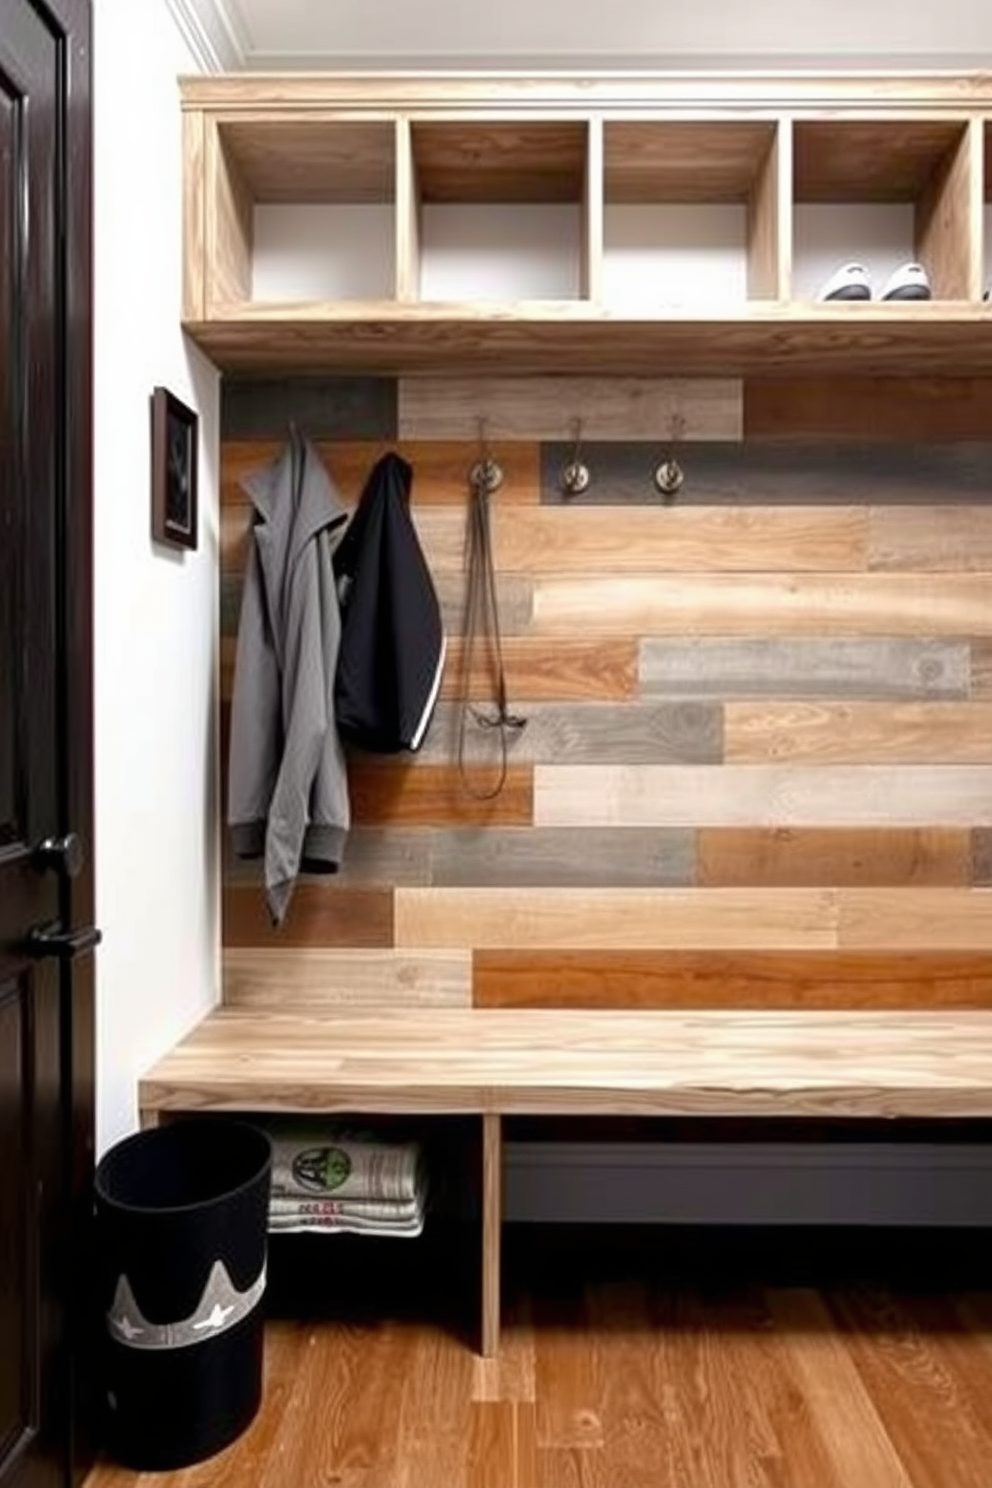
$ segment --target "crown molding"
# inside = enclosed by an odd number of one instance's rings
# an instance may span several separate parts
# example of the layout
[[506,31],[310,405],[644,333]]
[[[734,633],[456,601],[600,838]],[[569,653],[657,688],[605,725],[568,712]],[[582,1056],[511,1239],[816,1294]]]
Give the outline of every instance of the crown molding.
[[248,40],[240,20],[229,9],[224,0],[165,0],[166,5],[197,64],[204,73],[215,74],[246,69],[249,50]]

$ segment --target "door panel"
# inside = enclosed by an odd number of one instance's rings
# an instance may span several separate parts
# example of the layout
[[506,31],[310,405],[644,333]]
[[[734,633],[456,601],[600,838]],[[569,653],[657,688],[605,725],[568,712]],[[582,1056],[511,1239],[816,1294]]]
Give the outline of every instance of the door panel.
[[[20,1055],[22,1038],[20,990],[15,982],[0,986],[0,1126],[9,1142],[0,1174],[0,1315],[13,1338],[24,1337],[23,1301],[26,1295],[24,1229],[21,1218],[24,1148],[23,1114],[18,1094],[24,1089]],[[15,1449],[29,1423],[29,1404],[26,1393],[21,1349],[0,1349],[0,1461]]]

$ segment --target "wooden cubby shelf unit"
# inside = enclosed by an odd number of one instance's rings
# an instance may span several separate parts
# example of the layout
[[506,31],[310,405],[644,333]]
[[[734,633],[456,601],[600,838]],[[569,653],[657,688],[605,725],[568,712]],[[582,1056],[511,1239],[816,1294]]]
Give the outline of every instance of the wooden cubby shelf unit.
[[[992,311],[982,297],[992,273],[992,75],[648,75],[553,77],[453,74],[236,76],[184,79],[185,197],[184,324],[204,350],[224,370],[316,369],[394,374],[479,372],[480,362],[498,360],[501,372],[698,373],[979,373],[992,371]],[[825,304],[817,298],[829,273],[846,261],[866,262],[877,289],[869,304]],[[877,297],[889,272],[912,257],[927,265],[935,297],[928,303],[882,303]]]

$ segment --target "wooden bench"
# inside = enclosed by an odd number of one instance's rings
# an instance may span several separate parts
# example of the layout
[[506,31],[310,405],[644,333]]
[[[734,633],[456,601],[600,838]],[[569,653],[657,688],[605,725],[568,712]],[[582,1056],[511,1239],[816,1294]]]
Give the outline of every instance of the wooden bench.
[[170,1112],[478,1114],[483,1126],[482,1353],[494,1356],[499,1346],[502,1117],[517,1115],[599,1115],[753,1117],[947,1118],[992,1117],[992,1012],[619,1012],[440,1010],[297,1013],[218,1008],[140,1081],[139,1102],[144,1124],[153,1124]]

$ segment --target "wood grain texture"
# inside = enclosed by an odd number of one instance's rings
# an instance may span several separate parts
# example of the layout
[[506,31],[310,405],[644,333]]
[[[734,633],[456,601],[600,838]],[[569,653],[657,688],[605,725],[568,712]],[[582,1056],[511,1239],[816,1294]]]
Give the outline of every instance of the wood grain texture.
[[840,948],[883,949],[893,947],[904,949],[969,951],[992,949],[992,893],[989,889],[919,888],[886,888],[864,889],[851,888],[838,891],[839,918],[838,931]]
[[774,142],[775,126],[770,120],[726,121],[607,120],[605,128],[606,201],[612,204],[633,204],[715,202],[746,202]]
[[473,1363],[472,1401],[534,1406],[537,1391],[535,1373],[535,1338],[531,1305],[528,1298],[517,1293],[509,1299],[503,1310],[500,1349],[496,1359],[477,1358]]
[[579,202],[584,194],[586,132],[584,120],[529,120],[493,121],[462,119],[456,123],[415,120],[412,124],[412,144],[424,203],[478,203]]
[[352,818],[356,825],[403,826],[489,825],[528,826],[533,820],[533,770],[525,765],[510,765],[505,784],[498,796],[486,799],[498,783],[498,771],[485,767],[467,767],[468,790],[455,766],[408,763],[399,764],[383,763],[369,757],[350,761],[348,773]]
[[987,957],[954,952],[746,951],[555,951],[480,950],[473,953],[473,1000],[475,1007],[609,1009],[787,1009],[804,1010],[857,1009],[896,1010],[919,1009],[976,1010],[992,1008],[992,970]]
[[697,834],[697,883],[707,886],[741,887],[754,886],[890,886],[923,885],[966,886],[972,882],[970,834],[966,829],[868,829],[764,828],[738,829],[705,828]]
[[[363,828],[353,826],[348,835],[340,868],[334,878],[338,885],[377,885],[389,887],[399,884],[422,885],[430,882],[430,834],[416,827]],[[265,871],[260,859],[241,860],[229,854],[224,864],[224,882],[261,885]]]
[[940,641],[883,636],[781,637],[754,635],[731,639],[715,638],[644,639],[639,647],[639,679],[642,696],[689,695],[728,700],[757,697],[773,698],[960,699],[968,697],[971,674],[971,655],[967,641]]
[[414,158],[411,126],[408,118],[398,118],[395,122],[396,156],[396,194],[395,211],[396,233],[396,299],[413,303],[419,296],[421,272],[421,231],[422,225],[421,196],[417,165]]
[[798,202],[913,202],[919,199],[949,152],[957,148],[963,125],[955,120],[832,120],[798,120],[795,125],[795,195]]
[[[551,645],[537,637],[505,636],[501,647],[508,694],[534,701],[627,701],[637,696],[638,649],[634,638],[605,640],[582,636],[562,638]],[[449,639],[441,697],[448,700],[457,696],[467,687],[470,697],[484,697],[492,691],[495,669],[492,648],[480,644],[474,648],[471,676],[465,677],[466,652],[461,639]],[[504,610],[501,604],[501,626],[504,620]]]
[[326,881],[301,883],[296,886],[286,921],[278,931],[271,924],[261,888],[253,885],[225,885],[222,892],[223,940],[226,946],[236,948],[284,946],[288,947],[390,947],[393,943],[393,894],[389,889],[340,887],[331,876]]
[[259,948],[240,950],[227,946],[223,956],[223,1000],[226,1006],[281,1011],[319,1010],[324,1007],[458,1007],[471,1005],[471,952],[459,950],[414,954],[392,950]]
[[980,301],[983,288],[983,264],[982,180],[983,170],[982,121],[974,118],[965,123],[958,138],[944,154],[919,197],[916,216],[916,255],[927,266],[935,296],[939,298]]
[[477,949],[526,948],[551,949],[702,948],[807,948],[836,946],[836,892],[829,889],[697,889],[689,888],[568,890],[570,889],[397,889],[395,911],[396,945],[408,949],[456,948],[469,945]]
[[319,1017],[223,1010],[213,1012],[147,1073],[138,1086],[142,1110],[272,1110],[496,1113],[871,1116],[987,1116],[992,1114],[991,1012],[591,1012],[564,1010],[418,1010],[407,1014],[322,1013]]
[[534,821],[539,826],[836,826],[892,828],[902,826],[982,826],[992,824],[992,766],[912,766],[835,765],[818,767],[791,765],[726,765],[718,769],[688,766],[538,766],[535,771]]
[[727,702],[725,709],[725,760],[733,763],[789,761],[833,763],[952,764],[992,764],[992,703],[859,702],[841,703],[798,701],[782,703],[770,702]]
[[[467,506],[469,472],[478,457],[477,445],[454,441],[400,440],[314,440],[317,452],[345,502],[355,504],[376,461],[391,450],[410,462],[414,471],[410,498],[416,504]],[[536,503],[540,498],[539,447],[535,442],[493,441],[491,452],[505,475],[499,494],[500,507]],[[279,438],[267,439],[225,439],[221,446],[221,497],[223,504],[249,505],[240,484],[248,473],[276,457],[283,445]]]
[[585,122],[585,153],[581,218],[580,267],[580,294],[593,302],[601,300],[603,285],[604,231],[605,195],[605,130],[602,118],[589,117]]
[[201,110],[183,113],[182,126],[183,175],[183,235],[182,258],[183,269],[182,314],[184,319],[203,319],[206,314],[206,292],[207,268],[205,260],[205,119]]
[[[973,507],[992,502],[992,448],[986,424],[985,440],[928,442],[909,424],[913,437],[897,444],[857,439],[798,439],[794,429],[783,439],[748,436],[743,442],[681,439],[673,446],[686,477],[674,510],[710,506],[805,507],[925,506],[932,509],[955,505]],[[574,451],[571,441],[542,442],[542,501],[575,507],[638,504],[656,508],[660,502],[653,478],[659,457],[659,437],[652,439],[620,441],[582,440],[582,453],[590,471],[590,488],[578,499],[562,494],[560,473]]]
[[[587,702],[561,703],[523,701],[518,694],[512,701],[513,711],[527,719],[523,729],[508,734],[508,755],[515,765],[557,763],[719,763],[723,750],[721,709],[714,704],[699,701],[606,703]],[[461,712],[459,704],[440,703],[418,756],[431,763],[457,759]],[[465,760],[498,768],[501,751],[499,732],[469,717],[465,730]],[[495,694],[490,688],[477,696],[483,700],[483,717],[493,717],[493,706],[485,706]]]
[[552,828],[486,828],[482,830],[460,829],[433,832],[431,843],[431,883],[439,887],[643,887],[692,884],[695,879],[695,835],[691,830]]
[[262,118],[248,116],[224,120],[221,129],[226,148],[236,162],[255,201],[298,203],[388,203],[395,195],[395,126],[391,120],[348,120],[298,117]]
[[975,886],[992,886],[992,830],[977,827],[972,834],[972,881]]
[[400,379],[398,432],[404,438],[478,440],[480,418],[484,418],[489,439],[573,439],[575,419],[581,420],[584,439],[656,438],[659,430],[668,430],[675,420],[686,438],[713,440],[738,440],[742,431],[742,384],[739,379],[656,379],[612,377],[531,377],[523,382],[515,377],[474,377],[468,383],[462,378],[432,376]]
[[533,630],[544,635],[569,634],[595,626],[597,635],[681,635],[687,632],[712,636],[792,635],[804,636],[884,634],[902,636],[992,636],[992,608],[988,601],[988,580],[979,575],[913,575],[905,574],[835,575],[765,573],[591,577],[541,577],[535,584]]
[[980,375],[965,378],[952,372],[945,376],[834,377],[816,376],[777,378],[755,376],[747,379],[744,388],[744,437],[785,438],[794,441],[852,440],[881,442],[898,447],[911,429],[913,441],[987,441],[992,424],[992,378]]
[[972,643],[970,650],[971,665],[970,669],[971,687],[971,695],[977,699],[992,699],[992,641],[981,639]]
[[249,301],[252,290],[252,254],[253,232],[252,201],[237,165],[228,154],[216,123],[208,119],[205,123],[204,148],[205,207],[204,213],[206,310],[210,315],[218,304]]
[[488,1112],[483,1115],[482,1150],[483,1156],[482,1191],[482,1244],[481,1353],[484,1358],[491,1359],[498,1355],[500,1346],[501,1278],[500,1256],[502,1227],[502,1123],[499,1114]]
[[293,419],[313,440],[382,441],[394,439],[397,432],[397,388],[395,379],[382,376],[331,375],[323,371],[320,376],[296,375],[278,376],[269,371],[267,375],[255,378],[224,377],[221,384],[221,423],[224,443],[241,440],[284,440]]
[[791,291],[793,145],[791,120],[780,117],[772,127],[772,133],[766,142],[748,195],[747,242],[748,296],[752,298],[778,300],[787,299]]
[[[956,504],[939,506],[873,508],[869,514],[869,568],[882,571],[992,571],[992,508]],[[988,472],[992,492],[992,471]]]

